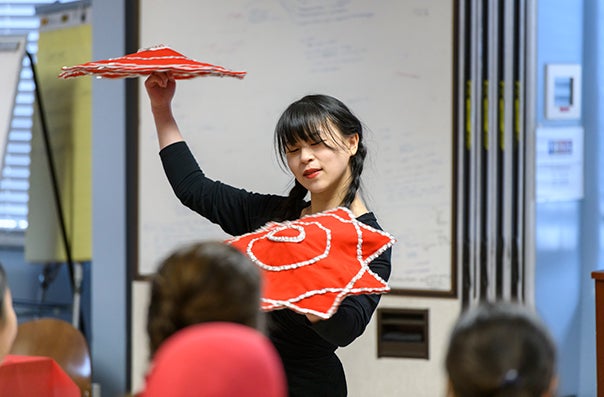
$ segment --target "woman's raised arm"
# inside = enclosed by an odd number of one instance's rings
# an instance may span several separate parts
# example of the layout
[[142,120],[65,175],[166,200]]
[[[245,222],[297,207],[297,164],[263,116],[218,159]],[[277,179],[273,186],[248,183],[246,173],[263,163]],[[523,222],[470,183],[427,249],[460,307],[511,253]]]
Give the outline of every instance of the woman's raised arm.
[[176,84],[174,79],[169,73],[163,72],[154,72],[145,80],[145,87],[150,100],[153,115],[156,127],[160,150],[176,142],[183,141],[184,139],[173,116],[171,103],[175,93]]

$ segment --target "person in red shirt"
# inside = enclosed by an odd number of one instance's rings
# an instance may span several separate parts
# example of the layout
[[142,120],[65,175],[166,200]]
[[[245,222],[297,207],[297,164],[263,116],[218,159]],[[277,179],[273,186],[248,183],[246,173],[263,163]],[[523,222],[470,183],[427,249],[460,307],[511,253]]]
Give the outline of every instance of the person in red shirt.
[[233,397],[237,396],[254,397],[287,397],[287,391],[284,372],[278,354],[268,339],[259,331],[247,326],[230,322],[208,322],[187,327],[177,332],[167,339],[158,349],[152,363],[151,369],[146,379],[145,389],[137,396],[142,397]]

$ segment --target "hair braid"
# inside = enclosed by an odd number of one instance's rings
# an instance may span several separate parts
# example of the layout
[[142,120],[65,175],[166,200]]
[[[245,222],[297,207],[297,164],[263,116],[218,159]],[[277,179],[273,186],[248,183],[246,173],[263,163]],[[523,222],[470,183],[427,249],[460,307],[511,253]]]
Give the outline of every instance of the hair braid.
[[297,218],[299,217],[299,210],[300,206],[297,204],[304,200],[308,192],[307,189],[296,180],[294,180],[294,185],[290,191],[287,200],[286,199],[282,206],[283,212],[283,216],[281,220],[285,220]]
[[367,150],[365,146],[361,141],[359,143],[356,154],[350,158],[351,180],[349,185],[348,190],[342,202],[342,206],[349,207],[352,203],[355,198],[357,193],[360,188],[361,182],[361,176],[363,169],[364,165],[364,161],[367,154]]

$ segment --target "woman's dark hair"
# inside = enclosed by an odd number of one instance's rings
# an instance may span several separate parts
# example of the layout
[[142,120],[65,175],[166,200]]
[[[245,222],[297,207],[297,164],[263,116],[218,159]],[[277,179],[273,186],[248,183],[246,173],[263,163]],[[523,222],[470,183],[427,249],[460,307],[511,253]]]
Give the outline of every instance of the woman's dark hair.
[[486,303],[465,312],[457,322],[451,334],[445,364],[453,392],[456,397],[540,397],[549,390],[556,371],[556,351],[555,346],[547,330],[536,315],[520,304],[499,302],[500,303]]
[[[335,135],[334,128],[345,138],[358,134],[358,146],[356,154],[350,158],[351,180],[346,194],[341,205],[347,207],[351,205],[361,184],[361,175],[367,151],[363,138],[363,130],[362,123],[349,109],[346,105],[336,98],[325,95],[308,95],[289,105],[278,121],[275,130],[275,146],[282,164],[286,166],[286,147],[294,145],[301,141],[306,142],[315,142],[321,140],[321,131],[332,135],[336,143],[340,141]],[[305,198],[307,190],[296,180],[295,185],[291,190],[287,201],[285,205],[287,209],[296,210],[297,204]],[[297,217],[299,213],[288,215]]]
[[163,261],[152,280],[150,302],[148,309],[147,329],[152,357],[164,340],[180,329],[199,323],[214,321],[234,322],[259,329],[264,327],[260,305],[261,281],[259,270],[245,255],[232,246],[219,242],[202,242],[189,245],[175,251]]
[[6,315],[4,311],[4,300],[6,291],[8,287],[8,285],[6,273],[4,268],[2,264],[0,262],[0,321],[3,321]]

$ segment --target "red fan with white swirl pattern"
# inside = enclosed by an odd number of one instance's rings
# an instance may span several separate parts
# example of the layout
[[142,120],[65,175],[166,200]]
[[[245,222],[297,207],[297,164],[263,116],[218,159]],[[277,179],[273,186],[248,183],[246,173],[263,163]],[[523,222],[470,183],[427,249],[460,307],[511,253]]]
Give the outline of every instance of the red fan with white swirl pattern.
[[394,244],[395,240],[391,235],[359,222],[348,209],[340,207],[336,209],[303,217],[297,220],[279,223],[272,222],[253,232],[226,241],[246,254],[262,270],[263,284],[262,308],[267,311],[288,308],[301,313],[311,313],[325,319],[334,314],[342,301],[347,295],[370,294],[381,294],[389,291],[388,284],[367,266],[374,259]]

